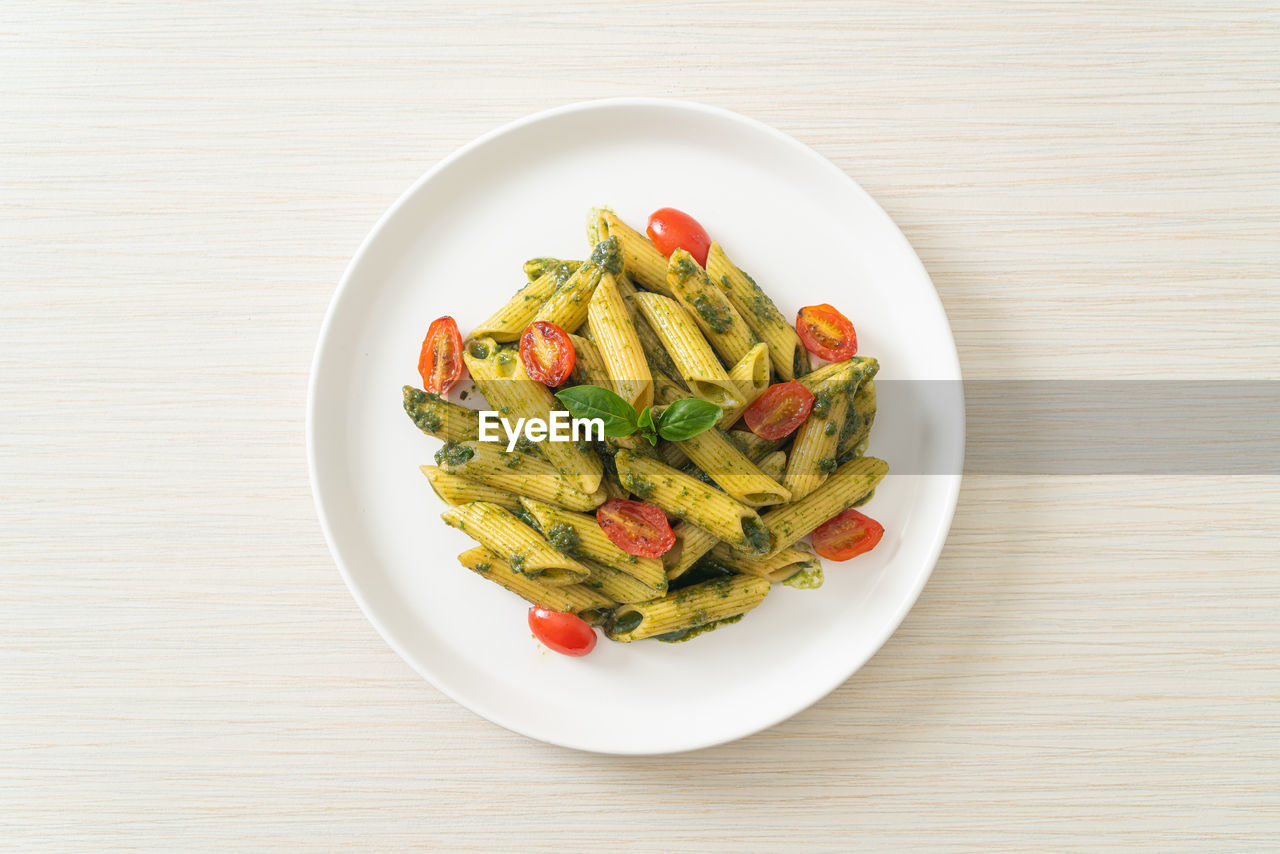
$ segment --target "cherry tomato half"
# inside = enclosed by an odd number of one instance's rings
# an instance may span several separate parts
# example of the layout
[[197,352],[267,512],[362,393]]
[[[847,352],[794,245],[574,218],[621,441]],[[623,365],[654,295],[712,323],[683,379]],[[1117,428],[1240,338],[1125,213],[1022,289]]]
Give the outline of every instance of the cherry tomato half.
[[801,308],[797,316],[796,329],[805,347],[812,353],[829,361],[840,361],[855,355],[857,350],[856,334],[852,323],[841,313],[828,303]]
[[801,383],[794,381],[773,384],[743,412],[743,418],[753,433],[762,438],[771,440],[784,438],[798,428],[808,416],[813,406],[815,399],[811,391]]
[[423,342],[418,368],[426,391],[444,395],[461,377],[464,365],[462,354],[462,340],[456,322],[448,315],[433,321]]
[[553,651],[568,656],[579,657],[590,653],[596,644],[597,637],[593,628],[575,614],[559,612],[535,605],[529,608],[528,623],[531,630],[540,642]]
[[536,321],[525,330],[520,339],[519,350],[521,361],[529,377],[550,387],[558,386],[568,377],[575,364],[576,355],[574,347],[566,332],[560,326],[548,321]]
[[855,509],[850,508],[818,527],[812,534],[813,549],[822,557],[835,561],[844,561],[871,550],[880,542],[885,530],[880,523]]
[[637,501],[614,498],[599,507],[596,516],[599,525],[612,542],[628,554],[645,557],[660,557],[674,546],[676,539],[664,512],[655,506]]
[[683,249],[690,253],[701,266],[705,267],[708,252],[711,241],[705,229],[693,218],[687,214],[674,208],[662,208],[650,215],[646,231],[656,247],[668,259],[676,249]]

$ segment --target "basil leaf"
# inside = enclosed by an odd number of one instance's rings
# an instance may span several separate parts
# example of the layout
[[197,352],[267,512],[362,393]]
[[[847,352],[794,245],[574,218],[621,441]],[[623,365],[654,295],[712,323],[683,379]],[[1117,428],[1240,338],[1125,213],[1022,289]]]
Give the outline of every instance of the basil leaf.
[[641,436],[649,441],[651,445],[656,445],[658,440],[657,429],[653,416],[652,407],[647,406],[640,414],[637,420],[637,429]]
[[629,435],[637,429],[637,416],[634,407],[611,390],[592,385],[579,385],[554,393],[574,418],[589,419],[601,419],[604,423],[605,435],[609,437],[620,437]]
[[680,441],[691,438],[713,427],[721,416],[721,410],[715,404],[695,398],[683,398],[667,406],[658,420],[657,429],[662,438],[672,441]]

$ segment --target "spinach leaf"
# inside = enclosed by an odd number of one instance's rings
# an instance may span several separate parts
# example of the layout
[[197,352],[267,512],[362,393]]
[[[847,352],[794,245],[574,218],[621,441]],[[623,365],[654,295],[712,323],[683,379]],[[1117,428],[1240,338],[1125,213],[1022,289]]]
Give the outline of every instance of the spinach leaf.
[[680,441],[691,438],[713,427],[721,416],[721,411],[715,404],[695,398],[684,398],[671,404],[662,412],[657,425],[658,433],[665,439],[672,441]]
[[604,423],[605,436],[620,437],[629,435],[637,429],[637,415],[634,407],[611,390],[592,385],[580,385],[558,391],[555,395],[564,405],[573,417],[585,419],[601,419]]

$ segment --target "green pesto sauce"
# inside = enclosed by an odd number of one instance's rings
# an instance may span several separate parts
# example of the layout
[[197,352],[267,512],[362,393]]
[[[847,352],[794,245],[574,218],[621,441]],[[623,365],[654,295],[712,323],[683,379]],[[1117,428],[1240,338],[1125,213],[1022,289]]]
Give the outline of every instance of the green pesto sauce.
[[875,488],[872,488],[868,493],[854,502],[853,507],[858,507],[863,505],[870,501],[875,496]]
[[558,551],[571,556],[578,555],[581,543],[581,537],[572,525],[561,522],[552,525],[545,533],[548,540]]
[[837,431],[837,425],[833,422],[829,422],[826,426],[823,431],[824,435],[828,437],[836,435]]
[[740,614],[714,621],[700,625],[660,635],[656,635],[654,639],[668,643],[674,643],[685,642],[722,626],[738,622],[745,615]]
[[820,391],[815,395],[815,399],[810,413],[817,418],[824,419],[828,416],[834,397],[834,391],[829,388]]
[[771,544],[771,535],[769,529],[759,520],[748,517],[743,520],[742,525],[747,547],[752,551],[759,553],[768,551]]
[[537,530],[541,530],[535,517],[526,510],[523,505],[521,505],[510,511],[510,512],[527,525]]
[[621,273],[622,267],[620,250],[616,238],[611,236],[595,245],[589,260],[609,273]]
[[622,486],[633,494],[643,497],[648,497],[655,490],[655,485],[648,479],[641,475],[637,475],[631,472],[627,472],[620,478]]
[[504,451],[500,451],[499,453],[505,467],[512,468],[519,467],[524,461],[524,455],[517,453],[511,453]]
[[448,442],[435,453],[435,459],[438,465],[446,467],[453,466],[459,466],[470,460],[474,455],[474,449],[455,442]]
[[491,563],[487,562],[483,562],[478,564],[474,567],[475,571],[482,573],[487,573],[491,568]]
[[824,579],[822,568],[820,563],[804,568],[782,582],[788,586],[799,589],[816,589],[822,586]]
[[817,466],[819,471],[825,474],[829,474],[835,470],[839,464],[837,458],[833,457],[827,457],[818,461]]
[[732,327],[732,319],[725,306],[711,301],[704,295],[699,293],[692,296],[690,302],[697,313],[712,331],[718,334],[722,334],[729,331]]
[[484,359],[488,358],[489,352],[489,346],[479,341],[470,341],[467,346],[467,351],[473,358],[480,359]]
[[509,557],[509,565],[513,573],[521,573],[528,557],[523,552],[516,552]]
[[698,269],[695,263],[689,257],[683,256],[674,263],[674,269],[680,281],[683,282],[697,275]]
[[509,365],[516,357],[515,351],[511,350],[502,350],[495,355],[495,362],[500,365]]
[[608,629],[610,634],[625,634],[634,630],[639,626],[643,619],[643,615],[636,611],[626,611],[621,615],[614,618],[612,626]]

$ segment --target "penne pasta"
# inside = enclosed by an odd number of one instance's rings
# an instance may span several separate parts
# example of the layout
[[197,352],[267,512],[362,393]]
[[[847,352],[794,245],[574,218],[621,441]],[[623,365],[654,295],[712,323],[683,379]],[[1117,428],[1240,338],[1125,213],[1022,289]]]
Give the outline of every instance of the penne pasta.
[[712,242],[707,255],[706,270],[710,279],[717,284],[746,324],[759,339],[766,343],[775,372],[784,382],[809,371],[809,356],[794,328],[781,313],[775,304],[754,281],[731,262],[718,242]]
[[582,614],[591,611],[602,611],[613,608],[618,603],[598,590],[581,584],[551,586],[530,578],[512,569],[509,563],[499,555],[481,545],[460,553],[458,560],[462,565],[533,604],[556,611]]
[[616,279],[612,274],[606,273],[602,277],[588,305],[588,318],[595,342],[599,347],[613,390],[638,411],[652,404],[654,399],[654,386],[648,362],[623,297],[618,289]]
[[672,515],[691,522],[738,549],[753,553],[764,553],[770,550],[770,538],[755,510],[698,480],[655,459],[620,449],[615,458],[621,483],[632,493]]
[[574,384],[584,384],[595,385],[614,390],[605,362],[594,342],[575,334],[568,335],[575,352],[575,363],[571,378]]
[[445,473],[461,476],[499,490],[533,498],[577,511],[592,511],[607,499],[603,489],[588,494],[579,489],[576,482],[564,476],[553,466],[542,458],[527,454],[509,453],[494,443],[470,441],[445,445],[436,455],[437,463]]
[[[798,544],[781,550],[769,556],[761,557],[745,555],[722,544],[718,544],[711,552],[714,558],[721,564],[738,572],[762,578],[773,583],[783,582],[803,572],[821,572],[821,560],[815,555],[800,548]],[[818,584],[811,586],[820,586],[822,577],[818,574]]]
[[493,503],[513,511],[521,507],[519,497],[514,493],[458,475],[451,474],[435,466],[423,465],[419,469],[426,477],[436,495],[445,503],[452,506],[478,501]]
[[772,547],[765,556],[770,556],[793,544],[816,528],[852,505],[875,487],[888,471],[888,464],[875,457],[862,457],[841,465],[822,485],[807,495],[791,503],[772,508],[760,517],[772,535]]
[[686,309],[724,364],[733,365],[743,358],[759,341],[723,292],[712,283],[707,274],[688,251],[678,248],[671,255],[667,272],[668,285],[678,302]]
[[441,515],[447,524],[462,531],[488,549],[506,560],[512,570],[549,586],[572,584],[583,581],[590,572],[585,565],[553,548],[537,532],[501,506],[485,502],[472,502],[467,504],[451,507]]
[[758,468],[718,429],[713,428],[688,439],[674,443],[687,455],[689,459],[727,493],[750,508],[789,502],[793,496],[788,487],[781,485]]
[[612,237],[617,240],[623,271],[640,287],[668,296],[672,296],[667,283],[666,273],[668,261],[653,245],[647,237],[624,223],[608,208],[598,208],[592,210],[588,220],[588,237],[597,241]]
[[501,342],[516,341],[535,318],[545,302],[582,268],[562,261],[557,264],[548,265],[543,273],[514,295],[502,308],[472,331],[471,336],[477,338],[489,338]]
[[723,413],[718,425],[723,430],[727,430],[739,420],[742,414],[769,386],[770,373],[767,347],[761,342],[747,352],[739,362],[729,369],[730,378],[738,388],[742,400],[732,407],[723,407]]
[[852,395],[850,389],[860,377],[857,366],[850,364],[820,382],[815,391],[815,400],[809,416],[796,430],[783,482],[791,491],[793,499],[798,499],[816,489],[837,466],[837,452],[840,428],[844,424]]
[[650,602],[619,605],[606,625],[606,634],[614,641],[627,642],[692,628],[746,613],[759,605],[767,595],[771,586],[767,580],[746,575],[736,575],[691,586]]
[[687,312],[674,300],[656,294],[638,293],[634,299],[658,336],[685,383],[694,396],[725,408],[740,405],[742,395]]
[[666,593],[667,579],[661,559],[631,555],[614,544],[603,531],[595,517],[569,511],[559,507],[527,498],[520,498],[520,503],[537,524],[546,539],[559,550],[576,558],[588,560],[611,567],[634,577],[650,589],[650,599]]
[[[562,409],[559,402],[544,385],[528,378],[517,352],[510,350],[499,350],[491,339],[470,340],[465,348],[464,359],[472,378],[490,405],[500,412],[523,418],[538,418],[549,422],[551,411]],[[543,442],[541,446],[545,458],[581,492],[591,495],[599,490],[602,476],[602,464],[597,454],[572,442]]]
[[422,432],[445,441],[466,441],[478,438],[478,412],[450,402],[438,395],[405,385],[403,389],[403,403],[405,411]]

